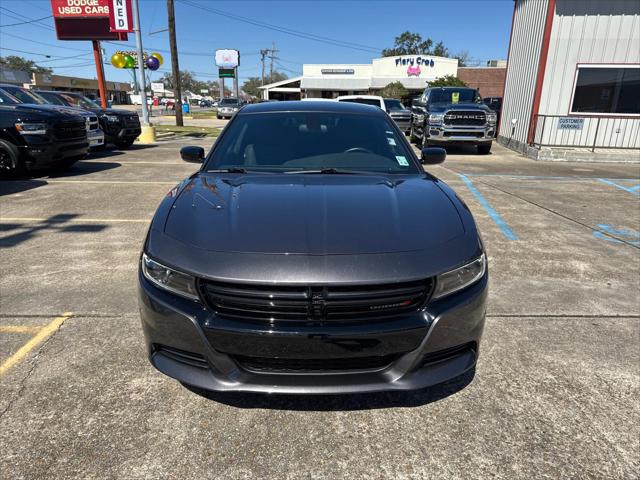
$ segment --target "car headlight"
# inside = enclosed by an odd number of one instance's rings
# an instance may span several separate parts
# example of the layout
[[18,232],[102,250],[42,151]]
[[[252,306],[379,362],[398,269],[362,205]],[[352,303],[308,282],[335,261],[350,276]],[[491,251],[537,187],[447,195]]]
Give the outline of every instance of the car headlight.
[[432,123],[442,123],[444,118],[444,114],[430,114],[429,117],[429,122]]
[[15,127],[18,132],[22,135],[46,135],[47,125],[42,123],[27,123],[19,122],[15,123]]
[[491,125],[495,125],[497,120],[497,114],[494,112],[487,114],[487,122]]
[[105,115],[104,118],[109,122],[116,123],[119,121],[119,117],[116,115]]
[[460,290],[476,282],[484,276],[486,269],[486,257],[484,253],[473,261],[463,266],[437,276],[435,291],[432,296],[433,299],[441,298],[445,296]]
[[184,297],[194,300],[199,300],[196,287],[195,277],[169,268],[152,259],[143,253],[141,261],[141,266],[142,272],[146,279],[155,285],[163,289]]

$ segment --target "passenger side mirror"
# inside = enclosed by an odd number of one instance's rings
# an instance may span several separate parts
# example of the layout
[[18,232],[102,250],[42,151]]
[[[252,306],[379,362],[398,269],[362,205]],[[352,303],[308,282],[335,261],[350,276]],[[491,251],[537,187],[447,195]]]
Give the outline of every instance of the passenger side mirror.
[[181,148],[180,153],[182,160],[192,163],[202,163],[204,159],[204,150],[202,147],[194,146],[186,146]]
[[444,148],[436,147],[430,147],[422,149],[421,154],[421,163],[424,164],[433,165],[440,164],[444,162],[446,158],[446,151]]

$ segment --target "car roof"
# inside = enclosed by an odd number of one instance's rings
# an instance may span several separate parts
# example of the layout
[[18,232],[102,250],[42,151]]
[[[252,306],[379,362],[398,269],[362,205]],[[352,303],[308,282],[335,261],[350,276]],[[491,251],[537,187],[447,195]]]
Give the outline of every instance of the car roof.
[[243,107],[240,113],[245,113],[290,112],[301,111],[306,112],[323,112],[375,114],[384,115],[383,110],[376,106],[345,102],[307,101],[282,101],[278,102],[270,102],[251,104]]
[[373,95],[345,95],[343,96],[339,96],[338,95],[337,100],[346,99],[365,99],[382,100],[383,98],[384,97]]

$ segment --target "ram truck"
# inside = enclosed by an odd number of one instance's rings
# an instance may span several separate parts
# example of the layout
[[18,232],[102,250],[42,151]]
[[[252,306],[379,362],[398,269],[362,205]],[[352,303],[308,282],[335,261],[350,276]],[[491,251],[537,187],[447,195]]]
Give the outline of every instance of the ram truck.
[[426,89],[420,98],[413,101],[412,108],[410,131],[410,140],[424,148],[431,146],[466,145],[476,145],[478,154],[486,154],[490,152],[496,129],[497,121],[497,114],[484,104],[477,90],[466,87],[432,87]]

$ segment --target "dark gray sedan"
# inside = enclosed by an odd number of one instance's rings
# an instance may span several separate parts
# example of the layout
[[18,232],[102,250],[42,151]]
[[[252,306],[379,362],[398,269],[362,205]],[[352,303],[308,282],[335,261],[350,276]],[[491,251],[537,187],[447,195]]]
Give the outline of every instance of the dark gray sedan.
[[140,260],[138,300],[150,361],[158,370],[187,384],[210,390],[308,394],[343,393],[419,389],[454,378],[475,367],[485,318],[488,274],[483,244],[469,209],[446,184],[422,170],[421,163],[441,163],[446,153],[440,148],[424,149],[420,160],[390,117],[377,107],[337,102],[277,102],[246,106],[235,115],[206,157],[201,147],[183,147],[182,159],[203,164],[199,171],[172,189],[159,206],[148,233]]

